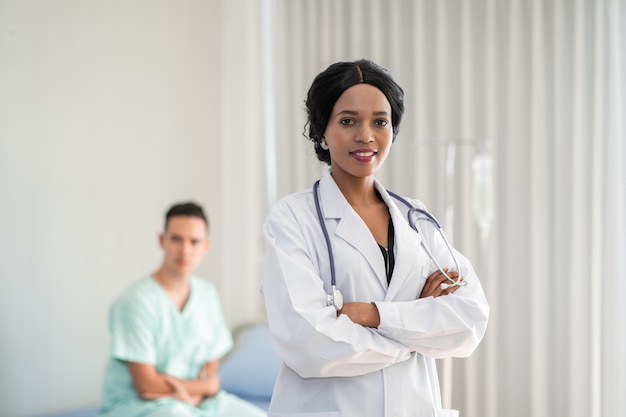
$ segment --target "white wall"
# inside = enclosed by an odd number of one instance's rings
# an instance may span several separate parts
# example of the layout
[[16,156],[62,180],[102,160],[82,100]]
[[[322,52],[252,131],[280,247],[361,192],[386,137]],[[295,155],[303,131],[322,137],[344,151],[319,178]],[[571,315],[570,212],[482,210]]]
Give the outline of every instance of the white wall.
[[[223,276],[226,271],[243,274],[240,267],[224,267],[237,257],[227,248],[242,230],[227,240],[222,218],[231,201],[223,197],[228,182],[223,172],[237,162],[221,158],[225,137],[223,91],[225,14],[222,1],[106,1],[88,0],[22,1],[0,0],[0,311],[0,416],[17,417],[94,405],[99,401],[103,368],[108,350],[106,312],[112,299],[131,282],[158,267],[162,256],[156,241],[165,211],[171,203],[192,198],[205,206],[212,221],[213,249],[199,272],[216,283],[222,293],[242,283]],[[229,322],[245,321],[259,311],[256,288],[248,291],[249,309],[225,301]],[[258,163],[244,172],[256,171]],[[226,58],[236,64],[236,57]]]

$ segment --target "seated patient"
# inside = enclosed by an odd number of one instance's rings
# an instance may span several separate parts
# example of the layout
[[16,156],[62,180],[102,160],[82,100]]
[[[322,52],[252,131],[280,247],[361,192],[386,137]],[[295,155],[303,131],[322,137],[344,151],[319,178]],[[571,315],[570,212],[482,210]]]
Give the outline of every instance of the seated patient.
[[212,284],[193,275],[211,245],[208,236],[208,221],[201,207],[193,203],[175,204],[166,214],[164,230],[158,238],[164,254],[162,264],[156,272],[136,282],[123,292],[111,306],[109,314],[109,325],[111,336],[111,355],[106,366],[102,404],[98,416],[151,417],[169,416],[184,417],[198,416],[215,417],[229,416],[246,417],[261,417],[267,415],[264,411],[220,389],[220,381],[217,372],[218,360],[232,348],[232,337],[223,317],[217,291]]

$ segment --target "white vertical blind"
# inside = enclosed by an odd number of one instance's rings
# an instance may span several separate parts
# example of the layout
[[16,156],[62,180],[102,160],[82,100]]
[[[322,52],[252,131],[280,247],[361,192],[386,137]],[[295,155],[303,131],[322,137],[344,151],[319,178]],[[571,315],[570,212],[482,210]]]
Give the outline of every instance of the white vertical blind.
[[223,248],[221,285],[222,299],[230,324],[239,324],[259,316],[263,311],[262,300],[259,293],[260,278],[263,258],[261,249],[263,245],[261,227],[265,214],[267,185],[264,178],[265,154],[263,125],[262,94],[261,44],[258,37],[261,32],[261,8],[257,0],[223,1],[221,12],[224,19],[222,37],[224,44],[221,60],[221,85],[222,91],[216,96],[221,97],[222,130],[219,137],[210,138],[220,143],[220,176],[214,180],[219,181],[221,193],[213,197],[221,206],[220,226],[224,231],[215,245]]
[[[375,0],[269,0],[262,3],[272,11],[271,41],[273,54],[261,58],[273,61],[276,83],[274,93],[277,197],[311,186],[324,167],[316,161],[310,143],[304,137],[304,99],[312,78],[334,61],[369,58],[389,69],[406,92],[406,113],[393,151],[379,177],[390,189],[422,199],[441,220],[447,219],[444,166],[447,144],[457,143],[454,188],[454,221],[444,227],[454,230],[454,244],[474,260],[493,309],[486,338],[472,358],[453,361],[452,405],[468,417],[589,416],[625,415],[625,376],[626,327],[624,323],[625,205],[624,66],[626,27],[624,0],[493,1]],[[494,158],[495,218],[488,240],[482,242],[472,216],[471,161],[479,150],[488,149]]]

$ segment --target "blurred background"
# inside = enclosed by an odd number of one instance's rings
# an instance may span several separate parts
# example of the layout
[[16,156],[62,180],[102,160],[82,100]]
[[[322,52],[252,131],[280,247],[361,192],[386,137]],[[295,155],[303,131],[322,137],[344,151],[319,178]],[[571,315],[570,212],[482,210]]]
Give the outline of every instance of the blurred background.
[[108,347],[107,312],[109,304],[128,284],[157,269],[162,259],[157,240],[167,208],[173,203],[192,199],[204,205],[211,220],[212,249],[198,273],[218,286],[229,326],[265,319],[259,284],[263,259],[262,222],[271,204],[284,195],[310,186],[324,171],[304,137],[304,98],[314,76],[335,61],[368,58],[388,68],[405,91],[406,111],[397,140],[379,178],[393,191],[421,199],[443,224],[455,246],[473,260],[493,309],[485,341],[472,357],[441,363],[444,398],[465,417],[626,416],[625,240],[626,154],[626,2],[621,0],[445,0],[183,0],[175,2],[159,0],[0,0],[0,416],[20,417],[97,405]]

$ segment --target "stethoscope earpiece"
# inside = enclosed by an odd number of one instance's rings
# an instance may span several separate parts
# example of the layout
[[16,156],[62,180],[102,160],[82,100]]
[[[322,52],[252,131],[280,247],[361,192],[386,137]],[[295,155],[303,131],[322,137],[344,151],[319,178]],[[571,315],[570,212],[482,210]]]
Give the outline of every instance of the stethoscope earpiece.
[[[448,284],[449,283],[441,283],[440,286],[441,290],[445,290],[452,287],[457,286],[462,286],[466,285],[466,282],[464,281],[459,282],[459,280],[457,280],[452,283]],[[447,278],[450,279],[452,278]]]

